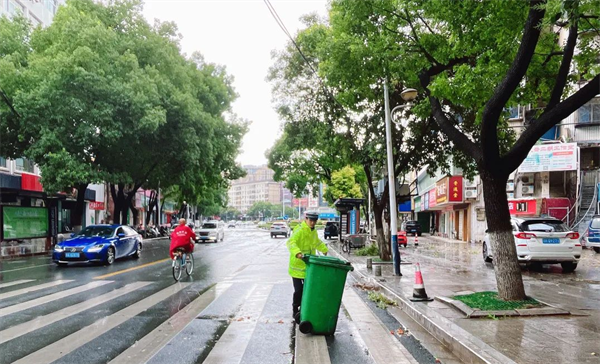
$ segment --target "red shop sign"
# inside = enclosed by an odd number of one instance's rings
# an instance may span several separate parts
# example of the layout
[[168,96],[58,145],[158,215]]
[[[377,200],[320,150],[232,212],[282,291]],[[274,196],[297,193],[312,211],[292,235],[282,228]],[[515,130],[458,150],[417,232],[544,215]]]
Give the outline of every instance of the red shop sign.
[[89,208],[92,210],[104,210],[105,207],[104,202],[101,202],[93,201],[89,203]]
[[452,202],[462,202],[463,200],[463,180],[462,176],[454,176],[449,178],[449,201]]
[[512,215],[536,215],[536,200],[511,200],[513,201],[508,201],[509,213]]

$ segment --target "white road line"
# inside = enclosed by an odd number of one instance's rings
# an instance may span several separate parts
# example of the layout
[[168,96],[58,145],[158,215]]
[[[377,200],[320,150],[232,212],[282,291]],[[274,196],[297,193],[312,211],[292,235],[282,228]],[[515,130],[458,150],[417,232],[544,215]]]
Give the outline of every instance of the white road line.
[[74,280],[58,280],[55,281],[30,287],[18,290],[7,292],[0,295],[0,300],[16,296],[23,294],[28,293],[47,288],[52,287],[71,282]]
[[331,364],[328,348],[325,336],[319,335],[308,335],[301,333],[296,326],[295,347],[295,357],[294,364],[312,364],[316,363],[323,364]]
[[166,345],[168,344],[170,340],[180,332],[197,316],[226,289],[232,285],[219,283],[211,288],[155,329],[111,361],[109,364],[113,364],[144,363],[148,361]]
[[260,317],[273,286],[274,285],[261,285],[256,286],[247,297],[241,310],[235,317],[202,364],[239,364],[243,356],[254,331],[255,330],[257,321]]
[[0,284],[0,288],[3,288],[11,286],[25,283],[34,281],[36,280],[30,279],[22,279],[24,280],[19,280],[11,282],[4,283]]
[[345,288],[342,301],[344,305],[356,326],[372,357],[377,364],[391,363],[400,364],[418,364],[412,356],[384,326],[357,294],[350,288]]
[[142,300],[92,324],[45,347],[13,363],[16,364],[34,363],[39,364],[50,363],[61,358],[85,344],[114,328],[140,313],[146,310],[191,284],[191,283],[180,283],[170,286]]
[[0,309],[0,317],[15,313],[57,300],[105,285],[114,282],[112,281],[95,281],[87,284],[63,291],[58,292],[22,303],[10,306]]
[[152,283],[153,282],[136,282],[91,299],[48,314],[9,328],[0,332],[0,344],[9,341],[26,334],[79,313],[129,293]]

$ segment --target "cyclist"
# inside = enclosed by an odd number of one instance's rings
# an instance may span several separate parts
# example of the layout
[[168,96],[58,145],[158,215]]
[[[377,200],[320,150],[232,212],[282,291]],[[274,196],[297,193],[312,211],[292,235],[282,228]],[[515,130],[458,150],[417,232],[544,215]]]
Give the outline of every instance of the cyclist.
[[186,253],[192,253],[194,249],[194,243],[196,239],[196,235],[192,229],[188,226],[186,226],[186,220],[183,218],[179,220],[179,225],[175,228],[171,234],[170,253],[171,259],[175,258],[174,257],[174,251],[178,248],[184,248]]

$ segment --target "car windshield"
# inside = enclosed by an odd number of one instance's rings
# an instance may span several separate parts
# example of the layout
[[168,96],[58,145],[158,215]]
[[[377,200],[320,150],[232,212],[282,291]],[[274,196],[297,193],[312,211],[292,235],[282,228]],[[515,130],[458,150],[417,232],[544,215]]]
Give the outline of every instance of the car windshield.
[[597,217],[592,220],[590,227],[596,229],[600,229],[600,217]]
[[203,229],[216,229],[216,224],[212,223],[204,223],[202,226]]
[[565,232],[569,231],[567,227],[560,221],[555,221],[551,220],[541,221],[526,221],[521,224],[521,228],[523,231],[540,232]]
[[89,226],[77,234],[77,236],[92,237],[110,237],[112,236],[115,229],[111,227],[101,226]]

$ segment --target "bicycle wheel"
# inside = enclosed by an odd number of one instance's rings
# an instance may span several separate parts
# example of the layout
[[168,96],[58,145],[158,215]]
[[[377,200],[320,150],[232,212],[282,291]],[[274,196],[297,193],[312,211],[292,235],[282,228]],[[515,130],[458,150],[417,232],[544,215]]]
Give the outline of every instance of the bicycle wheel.
[[181,277],[183,268],[182,265],[182,260],[181,258],[177,258],[173,260],[173,267],[172,265],[173,276],[176,281],[179,281]]
[[194,258],[192,253],[188,254],[186,254],[186,265],[185,267],[187,275],[189,276],[192,274],[194,267]]

